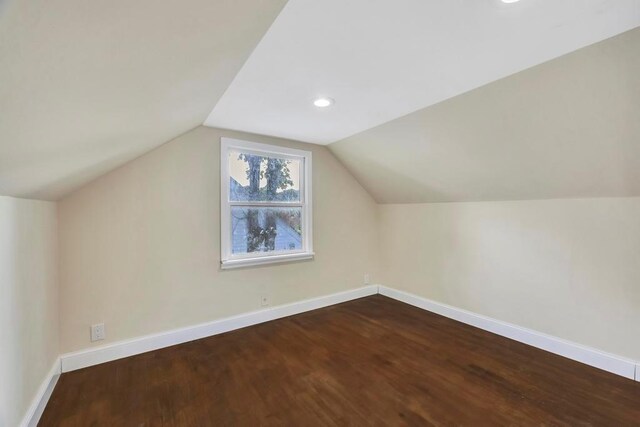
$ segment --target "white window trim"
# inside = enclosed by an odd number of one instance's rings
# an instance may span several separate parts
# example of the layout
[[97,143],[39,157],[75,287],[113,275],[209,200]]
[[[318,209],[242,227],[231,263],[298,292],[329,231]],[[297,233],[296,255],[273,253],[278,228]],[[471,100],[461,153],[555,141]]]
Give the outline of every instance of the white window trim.
[[[221,269],[227,269],[299,260],[310,259],[314,258],[312,232],[312,152],[272,145],[258,143],[223,137],[221,141],[221,220],[220,224],[221,236]],[[230,151],[237,150],[246,153],[296,160],[300,160],[303,171],[300,175],[300,203],[240,202],[229,202],[229,184],[230,180],[228,156]],[[298,251],[279,251],[234,255],[232,251],[231,206],[236,205],[252,205],[262,206],[293,206],[302,208],[301,216],[302,226],[302,248]]]

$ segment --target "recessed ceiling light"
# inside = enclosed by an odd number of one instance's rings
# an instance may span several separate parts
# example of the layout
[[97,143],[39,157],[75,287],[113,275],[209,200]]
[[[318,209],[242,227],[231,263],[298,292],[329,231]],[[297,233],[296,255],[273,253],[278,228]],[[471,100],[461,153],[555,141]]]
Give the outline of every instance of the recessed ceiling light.
[[511,3],[515,3],[521,0],[502,0],[503,3],[507,3],[507,4]]
[[320,97],[316,99],[313,102],[316,107],[323,108],[328,107],[334,104],[335,102],[332,98],[324,97]]

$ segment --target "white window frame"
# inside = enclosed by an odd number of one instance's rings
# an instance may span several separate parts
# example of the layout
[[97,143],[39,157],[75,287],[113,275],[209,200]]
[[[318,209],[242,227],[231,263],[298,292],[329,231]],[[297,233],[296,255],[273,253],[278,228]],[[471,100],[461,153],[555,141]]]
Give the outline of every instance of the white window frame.
[[[223,137],[221,143],[221,268],[226,269],[306,259],[312,259],[314,255],[312,241],[312,152],[273,145],[258,143]],[[229,164],[229,154],[232,150],[267,157],[274,157],[300,161],[300,202],[233,202],[229,200],[230,183]],[[301,207],[302,246],[300,250],[292,251],[279,251],[238,254],[232,254],[232,235],[231,210],[232,206],[282,207]]]

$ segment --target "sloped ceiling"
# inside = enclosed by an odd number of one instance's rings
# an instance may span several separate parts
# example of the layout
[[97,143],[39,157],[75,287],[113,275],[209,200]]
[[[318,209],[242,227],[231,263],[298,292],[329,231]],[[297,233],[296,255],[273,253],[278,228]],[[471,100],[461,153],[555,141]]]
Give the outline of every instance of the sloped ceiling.
[[616,196],[640,196],[640,29],[636,29],[522,72],[340,141],[329,146],[380,203],[397,203],[531,199]]
[[17,0],[0,2],[0,194],[20,197],[57,199],[90,180],[202,123],[287,1],[281,0]]
[[[494,0],[290,0],[205,122],[207,125],[324,144],[331,143],[544,62],[626,31],[640,25],[640,0],[524,0],[509,4]],[[316,96],[327,96],[335,99],[335,106],[320,111],[311,103]]]
[[[640,0],[524,0],[507,6],[499,0],[349,0],[263,0],[94,0],[0,0],[0,195],[56,200],[99,176],[204,122],[216,126],[325,144],[364,131],[330,146],[380,203],[628,195],[639,194],[638,127],[638,30],[552,61],[462,95],[466,91],[640,25]],[[310,104],[316,95],[336,97],[336,105],[321,112]],[[415,110],[413,114],[382,124]]]

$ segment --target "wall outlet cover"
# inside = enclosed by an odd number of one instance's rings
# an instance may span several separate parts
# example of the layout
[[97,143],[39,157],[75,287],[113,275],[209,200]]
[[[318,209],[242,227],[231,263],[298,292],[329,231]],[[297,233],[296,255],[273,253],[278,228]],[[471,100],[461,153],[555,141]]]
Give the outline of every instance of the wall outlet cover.
[[106,336],[104,323],[99,323],[101,324],[95,324],[91,326],[91,340],[92,342],[102,340],[104,340]]
[[268,306],[270,305],[269,296],[267,295],[261,295],[261,301],[260,299],[261,305],[262,306]]

